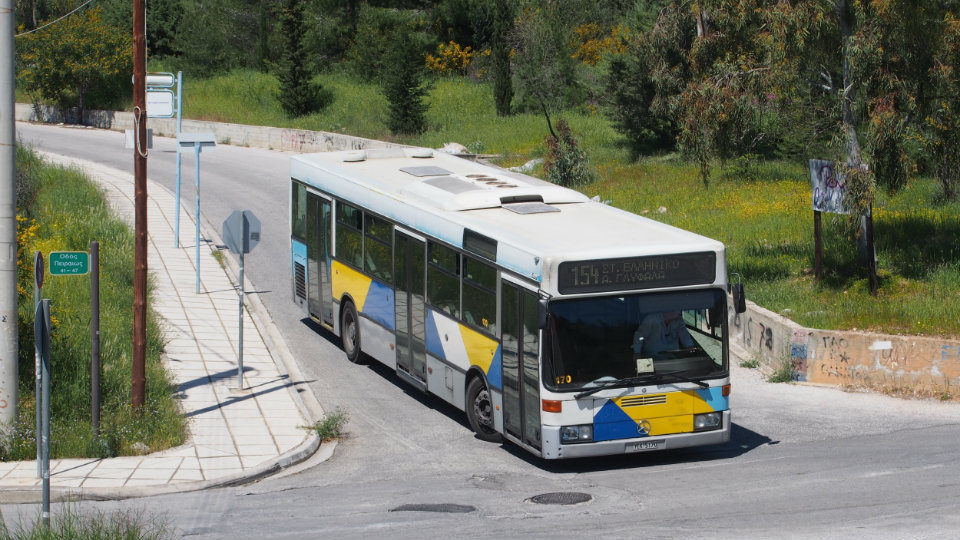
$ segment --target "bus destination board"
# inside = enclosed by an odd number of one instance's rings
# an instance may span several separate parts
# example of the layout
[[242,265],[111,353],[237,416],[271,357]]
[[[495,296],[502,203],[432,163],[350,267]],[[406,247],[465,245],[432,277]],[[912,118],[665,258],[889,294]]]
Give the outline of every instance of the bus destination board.
[[610,291],[633,290],[706,284],[714,283],[716,276],[716,255],[713,251],[681,254],[564,262],[559,264],[558,291],[563,294],[591,293]]

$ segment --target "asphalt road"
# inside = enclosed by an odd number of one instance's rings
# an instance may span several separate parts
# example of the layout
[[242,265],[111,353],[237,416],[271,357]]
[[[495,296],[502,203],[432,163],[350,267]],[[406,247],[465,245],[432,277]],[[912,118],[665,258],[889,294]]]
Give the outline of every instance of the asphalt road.
[[[195,538],[271,537],[288,538],[558,537],[585,534],[602,538],[744,537],[833,538],[948,538],[960,535],[960,459],[960,404],[910,401],[868,394],[851,394],[828,388],[765,383],[754,370],[734,368],[731,404],[735,424],[729,444],[673,452],[547,463],[508,445],[483,443],[473,436],[463,414],[440,400],[412,390],[381,365],[351,365],[340,350],[336,338],[306,322],[291,302],[287,230],[289,153],[223,145],[200,156],[202,213],[217,227],[233,209],[251,209],[263,223],[263,240],[246,259],[246,271],[326,410],[340,407],[349,415],[348,434],[331,460],[298,472],[240,487],[119,502],[85,503],[82,507],[106,510],[120,506],[164,514],[180,535]],[[89,129],[16,124],[21,141],[39,149],[87,159],[132,172],[132,151],[122,149],[123,134]],[[148,175],[172,191],[175,165],[174,140],[157,137],[149,158]],[[530,498],[552,492],[587,493],[592,500],[578,505],[539,505]],[[193,205],[193,156],[188,152],[183,159],[184,200]],[[35,516],[34,506],[2,508],[9,524],[15,515]]]

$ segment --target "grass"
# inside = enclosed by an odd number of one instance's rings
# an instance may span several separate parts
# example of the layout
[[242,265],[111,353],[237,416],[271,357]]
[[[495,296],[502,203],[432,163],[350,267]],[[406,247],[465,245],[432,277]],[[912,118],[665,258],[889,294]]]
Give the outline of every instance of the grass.
[[36,437],[35,428],[32,266],[33,251],[86,251],[92,239],[101,242],[101,438],[94,437],[91,426],[90,373],[90,276],[46,276],[41,296],[51,299],[51,382],[51,452],[53,457],[100,457],[143,453],[182,444],[186,427],[173,398],[174,389],[159,359],[164,346],[156,315],[148,309],[146,358],[146,401],[142,412],[130,408],[131,336],[130,310],[132,305],[134,240],[132,230],[110,211],[101,191],[79,171],[45,164],[30,151],[18,147],[17,158],[20,188],[18,245],[20,249],[18,285],[19,299],[19,416],[0,452],[4,461],[35,458]]
[[790,360],[782,360],[770,374],[767,378],[768,382],[775,383],[782,383],[795,382],[792,366]]
[[309,426],[305,426],[306,429],[315,431],[320,438],[322,442],[328,442],[332,440],[338,440],[344,438],[344,428],[348,420],[348,416],[346,412],[338,407],[333,412],[326,415],[320,420]]
[[[941,201],[935,180],[919,177],[897,194],[880,193],[873,209],[880,289],[877,297],[869,294],[866,273],[857,260],[855,239],[829,214],[824,218],[824,281],[818,284],[813,277],[813,231],[808,174],[804,162],[754,162],[738,159],[725,169],[715,166],[711,187],[705,187],[697,177],[697,168],[674,154],[633,160],[622,139],[604,116],[588,106],[563,112],[602,179],[580,189],[589,195],[612,201],[612,205],[718,239],[726,244],[729,269],[742,275],[750,299],[807,327],[960,337],[960,203]],[[244,69],[201,81],[185,77],[185,117],[248,124],[321,130],[433,147],[454,141],[477,153],[497,154],[500,165],[516,165],[542,155],[546,124],[540,113],[521,113],[506,117],[495,116],[490,85],[456,77],[434,79],[430,91],[426,133],[412,137],[394,137],[386,127],[387,103],[377,87],[336,72],[320,74],[315,79],[334,95],[331,104],[319,113],[295,119],[285,118],[275,98],[279,87],[275,77]]]
[[760,363],[759,359],[756,357],[752,357],[745,360],[740,361],[739,364],[740,367],[748,369],[755,369],[759,367]]
[[52,508],[50,526],[45,526],[39,518],[29,523],[20,523],[13,531],[0,519],[0,540],[56,540],[60,539],[83,540],[113,540],[117,539],[140,540],[158,540],[175,537],[173,532],[163,519],[147,517],[143,512],[126,510],[104,513],[98,510],[93,512],[82,513],[72,505],[69,504]]

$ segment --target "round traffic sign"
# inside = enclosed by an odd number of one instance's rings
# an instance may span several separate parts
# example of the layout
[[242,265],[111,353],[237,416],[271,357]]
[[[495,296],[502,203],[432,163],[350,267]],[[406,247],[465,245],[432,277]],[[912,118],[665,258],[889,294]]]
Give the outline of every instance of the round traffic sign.
[[43,283],[44,279],[44,259],[42,253],[39,251],[35,251],[35,284],[38,289],[42,288]]

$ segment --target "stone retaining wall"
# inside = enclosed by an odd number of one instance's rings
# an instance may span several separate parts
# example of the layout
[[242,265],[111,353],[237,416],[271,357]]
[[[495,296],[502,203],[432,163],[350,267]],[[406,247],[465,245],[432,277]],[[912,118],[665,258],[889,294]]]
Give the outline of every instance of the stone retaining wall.
[[756,358],[765,372],[772,372],[788,361],[795,380],[816,383],[862,387],[884,392],[907,393],[920,396],[956,396],[960,383],[960,341],[942,338],[879,334],[855,331],[836,331],[805,328],[782,316],[748,302],[746,313],[738,315],[730,311],[731,342],[750,358]]
[[[355,150],[398,147],[403,145],[328,132],[224,123],[183,119],[182,131],[186,133],[214,132],[218,143],[308,153],[341,150]],[[133,112],[89,110],[84,112],[82,124],[109,130],[122,131],[135,128]],[[75,124],[76,116],[65,116],[52,107],[42,106],[36,109],[31,105],[18,103],[16,107],[16,121],[60,123],[67,120]],[[150,118],[147,125],[156,136],[176,137],[176,119]]]

